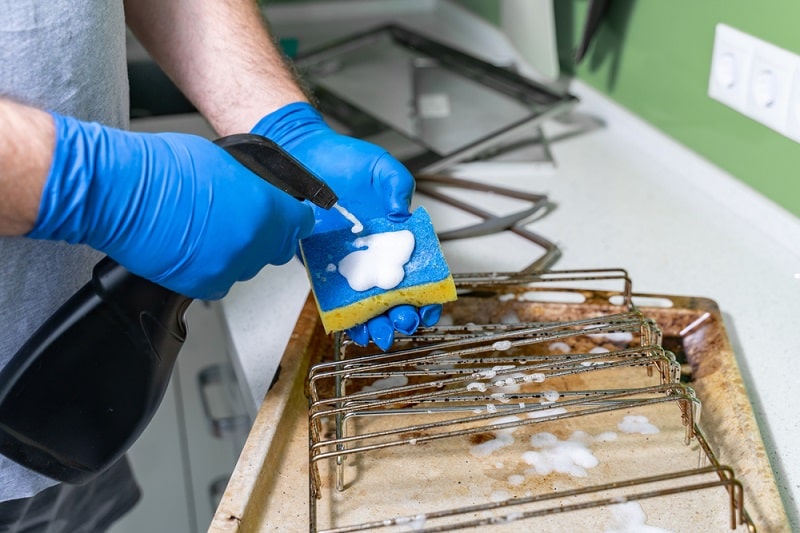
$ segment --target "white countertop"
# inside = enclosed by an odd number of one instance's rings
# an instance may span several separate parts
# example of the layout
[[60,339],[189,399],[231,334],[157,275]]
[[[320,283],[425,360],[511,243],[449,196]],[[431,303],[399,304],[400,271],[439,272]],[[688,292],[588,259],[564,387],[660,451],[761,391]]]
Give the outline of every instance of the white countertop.
[[[546,194],[557,208],[527,227],[557,243],[563,254],[553,269],[622,267],[629,272],[636,292],[709,297],[719,304],[789,513],[796,520],[800,479],[800,425],[794,377],[800,375],[800,330],[795,323],[800,313],[800,243],[800,221],[586,87],[576,83],[572,91],[582,99],[577,111],[604,118],[606,126],[551,145],[557,167],[551,170],[535,170],[521,179],[517,164],[510,176],[494,175],[491,183]],[[308,291],[308,283],[299,261],[282,267],[268,268],[251,281],[237,285],[222,302],[228,328],[255,411],[263,398]],[[446,244],[445,253],[454,272],[507,271],[524,267],[540,253],[535,248],[511,246],[497,254],[449,252]],[[432,209],[434,224],[438,212]]]
[[[720,305],[793,528],[799,528],[800,480],[800,418],[794,380],[800,373],[800,328],[795,324],[800,313],[800,220],[665,136],[578,81],[570,90],[582,100],[576,112],[601,119],[603,127],[552,143],[555,168],[535,164],[521,174],[519,165],[495,166],[488,172],[490,183],[548,195],[556,209],[527,226],[558,244],[563,254],[553,269],[622,267],[629,272],[636,292],[710,297]],[[233,352],[252,413],[256,411],[270,383],[309,289],[304,269],[297,261],[281,267],[268,267],[252,280],[238,285],[221,302]],[[460,245],[444,249],[454,272],[504,271],[522,269],[538,252],[511,245],[497,254],[480,253],[481,248]],[[446,212],[430,209],[435,224],[449,225]],[[546,124],[545,132],[555,136],[563,128],[555,122]]]

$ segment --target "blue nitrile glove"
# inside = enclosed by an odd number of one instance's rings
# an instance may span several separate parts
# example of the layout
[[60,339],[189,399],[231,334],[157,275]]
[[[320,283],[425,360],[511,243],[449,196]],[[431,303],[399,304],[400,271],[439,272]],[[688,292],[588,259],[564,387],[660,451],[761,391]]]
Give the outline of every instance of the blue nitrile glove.
[[221,148],[198,136],[172,133],[156,134],[127,132],[54,114],[56,140],[52,165],[43,192],[37,220],[28,237],[86,244],[108,255],[130,271],[172,290],[193,298],[214,299],[223,297],[235,282],[252,278],[267,264],[284,264],[294,256],[298,240],[310,234],[314,222],[311,208],[256,176]]
[[[318,112],[308,103],[298,102],[286,106],[266,116],[253,128],[252,133],[260,134],[274,141],[324,180],[339,197],[339,204],[361,221],[384,217],[396,222],[402,222],[410,216],[409,207],[415,186],[413,175],[383,148],[365,141],[339,134],[329,127]],[[426,326],[435,324],[441,313],[441,306],[435,305],[417,309],[412,306],[399,306],[347,332],[356,343],[366,345],[370,337],[381,349],[386,350],[393,342],[395,330],[411,335],[421,323]],[[316,223],[313,233],[322,233],[344,228],[351,228],[352,224],[335,209],[327,210],[314,207]]]

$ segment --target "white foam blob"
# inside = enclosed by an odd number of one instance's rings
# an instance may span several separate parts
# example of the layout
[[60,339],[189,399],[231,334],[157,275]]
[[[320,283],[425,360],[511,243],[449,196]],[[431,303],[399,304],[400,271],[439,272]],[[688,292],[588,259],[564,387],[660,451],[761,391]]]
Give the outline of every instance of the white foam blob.
[[521,512],[513,512],[508,514],[503,517],[498,517],[498,519],[503,520],[507,523],[515,521],[524,517],[524,514]]
[[594,439],[591,435],[584,431],[576,430],[568,439],[568,440],[582,443],[587,444],[591,443]]
[[[495,451],[514,444],[515,440],[512,434],[516,431],[517,427],[509,427],[511,428],[500,429],[493,432],[495,438],[473,446],[469,449],[471,454],[478,457],[486,457]],[[518,416],[513,416],[502,417],[494,421],[495,424],[504,424],[521,420]]]
[[495,438],[473,446],[470,448],[470,452],[473,456],[480,457],[485,457],[500,449],[510,446],[514,443],[514,439],[511,434],[501,433],[495,436]]
[[510,349],[512,345],[511,341],[507,340],[501,340],[503,341],[498,341],[494,343],[493,342],[492,348],[495,350],[500,351],[504,351]]
[[660,432],[659,428],[649,422],[647,417],[640,415],[626,415],[621,422],[617,426],[619,430],[625,433],[656,434]]
[[352,289],[356,291],[365,291],[375,287],[387,290],[394,288],[401,283],[405,275],[403,267],[409,260],[414,250],[415,242],[413,233],[407,229],[394,232],[378,233],[358,238],[353,243],[358,248],[363,248],[349,254],[339,261],[338,265],[339,273],[344,276]]
[[523,375],[515,373],[514,375],[506,377],[493,381],[492,384],[493,386],[498,388],[505,393],[512,393],[519,392],[520,386],[517,380],[522,378]]
[[563,442],[551,433],[543,432],[532,435],[529,443],[538,450],[522,453],[522,460],[534,467],[526,472],[545,475],[555,472],[567,474],[576,477],[584,477],[588,476],[587,469],[595,467],[600,463],[582,439],[587,438],[583,435],[577,435],[575,441],[571,438]]
[[570,353],[571,349],[570,345],[565,342],[559,341],[549,344],[548,348],[551,352],[562,353]]
[[489,396],[492,400],[497,401],[501,403],[509,403],[510,401],[509,397],[505,393],[499,392],[501,393],[493,393]]
[[594,439],[597,442],[604,442],[617,441],[618,437],[617,433],[609,431],[610,432],[603,432],[595,436]]
[[610,509],[613,516],[612,528],[606,529],[604,533],[671,533],[671,531],[662,528],[646,525],[646,515],[639,502],[626,502],[611,506]]
[[[607,363],[600,361],[583,361],[582,363],[581,361],[581,366],[587,367],[594,366],[601,366]],[[604,352],[594,352],[597,353],[606,353]]]
[[508,476],[507,480],[510,485],[514,486],[518,486],[524,483],[525,479],[523,475],[515,474]]
[[532,373],[530,374],[525,374],[523,378],[523,382],[528,383],[532,382],[539,383],[544,382],[546,378],[546,375],[542,373]]
[[557,415],[566,413],[568,411],[562,407],[552,408],[544,410],[538,411],[531,411],[527,413],[527,418],[541,418],[549,416]]
[[508,491],[502,490],[495,490],[490,494],[489,499],[492,502],[499,502],[511,499],[511,495]]
[[617,332],[613,333],[606,333],[605,337],[612,342],[621,344],[628,343],[632,342],[633,338],[633,334],[630,332]]
[[[412,516],[400,516],[395,519],[394,523],[398,525],[405,525],[412,531],[419,531],[424,529],[426,518],[425,513]],[[388,520],[383,523],[387,526],[392,525],[392,521]]]
[[553,390],[551,391],[545,391],[542,393],[543,397],[542,403],[553,403],[557,401],[560,397],[560,392]]
[[[594,338],[600,338],[605,339],[612,342],[616,344],[623,344],[632,342],[633,338],[633,334],[630,332],[606,332],[602,333],[598,333],[588,334],[589,337]],[[586,328],[597,327],[595,326],[586,326]]]
[[372,384],[364,386],[361,390],[363,392],[371,392],[399,387],[403,386],[408,384],[408,378],[405,376],[399,375],[397,376],[393,376],[376,380]]

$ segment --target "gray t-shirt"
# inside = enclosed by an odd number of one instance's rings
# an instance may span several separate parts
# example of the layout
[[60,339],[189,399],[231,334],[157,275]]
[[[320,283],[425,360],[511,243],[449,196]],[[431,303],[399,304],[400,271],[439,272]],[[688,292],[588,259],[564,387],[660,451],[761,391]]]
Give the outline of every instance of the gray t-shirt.
[[[128,127],[128,88],[126,63],[125,24],[122,0],[0,0],[0,95],[41,108],[117,127]],[[0,367],[4,366],[20,346],[49,315],[91,277],[91,269],[102,255],[87,247],[21,238],[0,237]],[[31,496],[57,482],[25,469],[0,455],[0,501]]]

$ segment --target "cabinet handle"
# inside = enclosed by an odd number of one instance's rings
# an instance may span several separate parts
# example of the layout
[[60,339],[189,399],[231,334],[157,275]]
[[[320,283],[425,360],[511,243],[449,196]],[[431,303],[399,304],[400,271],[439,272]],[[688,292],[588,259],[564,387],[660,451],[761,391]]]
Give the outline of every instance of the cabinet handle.
[[211,434],[218,438],[225,438],[245,434],[249,431],[251,423],[249,416],[245,412],[241,399],[235,392],[236,377],[230,364],[221,363],[210,366],[200,370],[197,377],[202,409],[209,426]]

